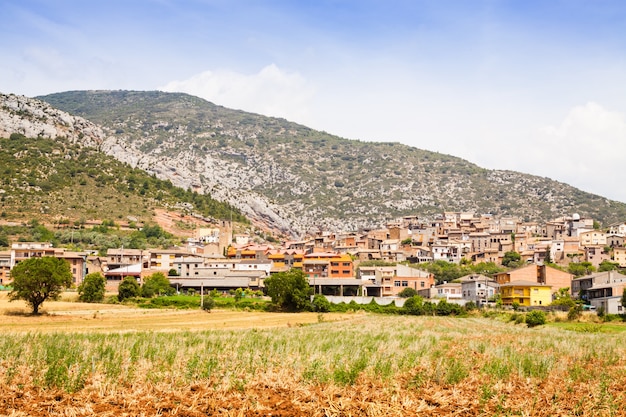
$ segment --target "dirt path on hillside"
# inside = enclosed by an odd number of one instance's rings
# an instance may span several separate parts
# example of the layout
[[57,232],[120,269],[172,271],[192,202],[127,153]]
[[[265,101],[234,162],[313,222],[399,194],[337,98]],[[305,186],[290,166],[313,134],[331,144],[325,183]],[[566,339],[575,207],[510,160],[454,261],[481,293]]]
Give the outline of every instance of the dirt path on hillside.
[[169,211],[162,209],[155,209],[153,219],[165,231],[181,237],[194,237],[196,228],[209,227],[215,227],[215,225],[203,220],[191,216]]

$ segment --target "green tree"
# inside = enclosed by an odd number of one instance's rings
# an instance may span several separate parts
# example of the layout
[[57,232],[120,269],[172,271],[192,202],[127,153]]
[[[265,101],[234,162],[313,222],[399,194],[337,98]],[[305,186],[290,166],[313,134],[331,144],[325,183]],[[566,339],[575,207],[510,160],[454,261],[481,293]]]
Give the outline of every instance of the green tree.
[[311,293],[311,289],[306,274],[300,270],[293,269],[287,272],[281,272],[271,276],[265,280],[265,284],[267,295],[271,297],[272,303],[285,310],[300,311],[306,309],[310,304],[309,297]]
[[591,262],[584,261],[579,263],[570,263],[568,267],[568,272],[571,273],[577,277],[582,277],[580,276],[588,275],[595,271],[595,267],[593,266]]
[[556,294],[555,293],[555,298],[551,304],[551,305],[556,306],[561,306],[566,307],[570,309],[578,304],[571,296],[569,292],[569,288],[560,288]]
[[617,270],[620,264],[606,260],[603,260],[598,267],[598,272],[602,272],[614,270]]
[[398,296],[402,298],[409,298],[414,296],[418,294],[416,290],[414,288],[408,287],[407,287],[398,293]]
[[137,281],[135,277],[129,276],[124,278],[122,282],[119,284],[118,291],[118,299],[120,302],[126,300],[124,299],[133,298],[139,296],[140,292],[141,292],[141,288]]
[[68,288],[72,283],[72,275],[69,263],[66,260],[52,257],[42,257],[40,258],[31,258],[20,262],[11,270],[12,284],[13,289],[9,294],[10,301],[19,300],[25,300],[32,308],[32,314],[38,314],[40,305],[48,299],[57,300],[64,288]]
[[626,288],[624,288],[623,293],[621,299],[621,304],[624,310],[626,311]]
[[100,302],[104,300],[106,281],[105,277],[100,272],[88,274],[78,288],[79,300],[85,302],[93,303]]
[[521,260],[521,256],[518,252],[514,251],[509,251],[504,254],[502,262],[502,265],[506,267],[511,267],[513,268],[519,266],[519,264]]
[[469,264],[469,271],[465,272],[464,270],[464,276],[471,272],[480,274],[489,275],[494,275],[498,273],[506,271],[506,268],[500,266],[493,262],[481,262],[477,264]]
[[434,275],[434,277],[438,284],[445,281],[450,282],[466,274],[467,270],[466,269],[462,269],[460,265],[450,262],[443,260],[439,260],[437,261],[421,264],[420,263],[420,267],[426,270]]
[[545,254],[544,263],[546,264],[550,264],[552,263],[551,252],[551,247],[549,244],[546,249]]
[[171,285],[169,280],[164,274],[160,272],[156,272],[145,279],[143,284],[141,288],[141,296],[146,298],[150,298],[156,295],[171,295],[176,291]]

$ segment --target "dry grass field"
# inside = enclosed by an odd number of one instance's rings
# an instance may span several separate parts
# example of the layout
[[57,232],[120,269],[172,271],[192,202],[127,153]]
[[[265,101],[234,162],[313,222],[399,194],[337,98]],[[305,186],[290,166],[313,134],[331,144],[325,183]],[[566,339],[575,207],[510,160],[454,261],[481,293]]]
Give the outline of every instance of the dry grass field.
[[37,317],[17,314],[26,306],[0,299],[0,415],[21,416],[302,416],[626,416],[626,346],[624,332],[605,331],[597,326],[576,331],[550,326],[532,328],[479,317],[465,318],[388,316],[357,313],[337,315],[290,314],[226,311],[203,312],[158,310],[137,310],[124,306],[90,305],[68,302],[45,302],[43,308],[48,314]]
[[[0,330],[3,334],[9,332],[35,332],[39,333],[60,332],[82,333],[89,332],[123,332],[146,331],[162,332],[260,328],[299,326],[318,322],[318,315],[314,313],[268,313],[253,311],[214,310],[209,313],[198,310],[175,310],[143,309],[123,305],[82,303],[75,301],[77,297],[75,293],[65,293],[59,301],[52,302],[46,301],[42,306],[42,314],[38,316],[29,316],[30,308],[22,301],[8,302],[7,292],[0,292]],[[331,320],[343,320],[355,316],[348,314],[335,314]]]

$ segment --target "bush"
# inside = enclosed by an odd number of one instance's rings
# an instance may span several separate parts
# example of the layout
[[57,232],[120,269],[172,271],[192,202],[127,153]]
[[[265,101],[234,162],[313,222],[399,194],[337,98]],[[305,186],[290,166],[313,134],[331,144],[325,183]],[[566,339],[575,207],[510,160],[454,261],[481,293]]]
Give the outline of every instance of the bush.
[[582,316],[582,307],[580,304],[576,304],[570,308],[568,312],[567,319],[568,321],[572,321],[577,320]]
[[351,311],[358,311],[364,309],[361,305],[357,303],[353,300],[351,300],[348,304],[348,310]]
[[404,289],[399,293],[398,292],[398,296],[402,298],[409,298],[418,295],[417,291],[413,288],[408,287]]
[[425,314],[424,307],[423,297],[416,295],[406,300],[404,304],[402,309],[405,314],[414,315],[421,315]]
[[202,309],[205,311],[209,312],[215,307],[216,303],[214,299],[215,298],[208,296],[210,297],[205,297],[203,300]]
[[312,305],[313,311],[318,312],[326,312],[330,311],[331,305],[331,304],[325,296],[321,294],[317,294],[313,296]]
[[526,315],[526,323],[528,327],[533,327],[541,325],[544,325],[546,322],[546,316],[544,312],[539,310],[533,310]]
[[235,308],[243,310],[248,310],[267,311],[271,305],[271,303],[263,300],[253,299],[249,298],[245,298],[240,301],[235,303],[234,306]]
[[463,313],[462,309],[460,305],[453,303],[449,303],[446,299],[442,299],[436,304],[435,311],[438,316],[459,315]]
[[469,312],[473,311],[477,309],[477,306],[475,302],[474,301],[470,301],[466,303],[464,307],[467,312]]
[[521,324],[525,323],[526,316],[522,313],[514,313],[510,316],[510,320],[514,322],[516,324]]
[[344,313],[348,311],[348,304],[342,301],[342,302],[336,304],[332,303],[331,304],[331,312],[339,312]]
[[144,308],[165,308],[188,309],[195,309],[199,308],[200,304],[198,299],[194,297],[184,296],[170,296],[166,297],[159,297],[146,300],[138,305],[139,307]]
[[234,290],[230,290],[229,293],[234,297],[235,301],[235,303],[238,303],[244,296],[244,291],[242,288],[238,288]]

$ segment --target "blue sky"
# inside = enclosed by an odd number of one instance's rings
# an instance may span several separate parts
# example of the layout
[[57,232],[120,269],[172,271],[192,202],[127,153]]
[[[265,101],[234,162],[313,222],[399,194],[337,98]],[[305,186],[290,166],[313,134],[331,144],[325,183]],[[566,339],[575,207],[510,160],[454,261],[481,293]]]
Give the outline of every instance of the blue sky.
[[44,1],[6,0],[0,3],[0,49],[4,58],[0,70],[0,92],[30,96],[77,89],[117,89],[183,91],[228,107],[284,118],[351,139],[401,142],[416,147],[462,157],[486,168],[515,170],[552,178],[600,195],[626,202],[626,169],[621,168],[626,160],[626,2],[619,0],[457,0],[376,1],[372,0],[269,1],[209,0],[113,0],[105,2],[69,0]]

